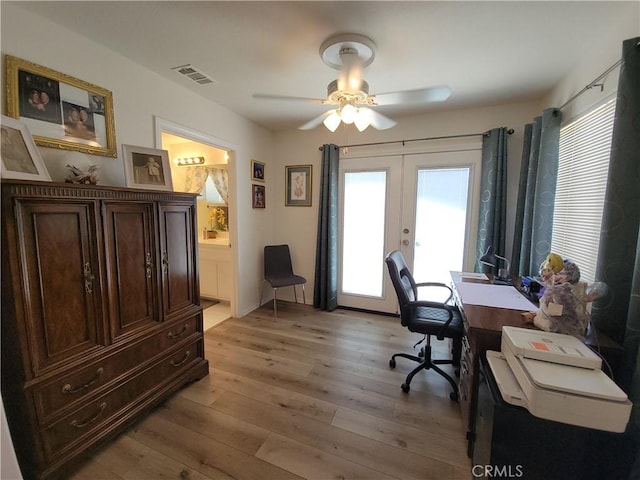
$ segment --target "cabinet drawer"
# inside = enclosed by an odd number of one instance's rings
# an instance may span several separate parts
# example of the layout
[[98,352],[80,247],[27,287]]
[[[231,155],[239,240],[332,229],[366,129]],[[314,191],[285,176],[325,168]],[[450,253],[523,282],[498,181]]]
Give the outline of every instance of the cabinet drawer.
[[51,462],[65,448],[84,441],[90,440],[99,435],[100,431],[107,423],[116,421],[118,417],[145,400],[188,369],[196,362],[201,361],[203,356],[201,339],[191,343],[162,358],[162,359],[116,389],[106,393],[46,428],[41,431],[46,459]]
[[51,421],[53,417],[64,409],[76,407],[90,394],[100,390],[111,382],[134,370],[158,355],[170,349],[179,342],[198,332],[199,315],[183,321],[174,323],[168,328],[162,330],[143,341],[133,344],[80,370],[71,371],[57,377],[45,385],[36,387],[33,392],[39,423],[44,424]]

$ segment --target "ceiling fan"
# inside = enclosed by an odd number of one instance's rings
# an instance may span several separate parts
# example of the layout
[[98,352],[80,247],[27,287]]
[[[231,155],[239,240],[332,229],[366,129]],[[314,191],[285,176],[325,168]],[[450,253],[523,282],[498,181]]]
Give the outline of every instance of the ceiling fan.
[[398,123],[369,107],[407,103],[421,103],[443,101],[450,97],[451,91],[448,86],[442,86],[378,94],[369,94],[369,84],[362,78],[362,70],[372,63],[375,57],[376,46],[372,40],[365,36],[356,34],[341,34],[329,38],[320,46],[320,54],[324,63],[339,71],[339,77],[328,85],[326,99],[263,94],[253,94],[254,98],[278,100],[304,101],[319,104],[336,106],[297,128],[304,130],[312,129],[323,123],[333,133],[341,123],[349,124],[353,123],[360,131],[364,131],[369,125],[381,131],[394,126]]

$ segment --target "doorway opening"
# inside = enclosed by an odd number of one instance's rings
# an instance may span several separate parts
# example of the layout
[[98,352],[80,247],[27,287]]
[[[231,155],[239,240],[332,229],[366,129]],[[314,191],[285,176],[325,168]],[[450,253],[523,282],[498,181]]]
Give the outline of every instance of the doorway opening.
[[[237,267],[235,243],[236,222],[235,181],[235,146],[207,135],[156,117],[156,145],[169,153],[170,164],[174,190],[199,193],[197,201],[197,232],[199,255],[199,278],[201,301],[204,308],[204,326],[205,330],[236,314],[237,302]],[[179,158],[204,157],[204,163],[196,165],[177,161]]]

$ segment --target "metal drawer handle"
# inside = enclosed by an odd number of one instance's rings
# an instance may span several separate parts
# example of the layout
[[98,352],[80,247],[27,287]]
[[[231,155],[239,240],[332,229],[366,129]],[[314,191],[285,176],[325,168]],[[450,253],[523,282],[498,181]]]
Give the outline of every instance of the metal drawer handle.
[[83,274],[84,272],[85,286],[85,290],[87,294],[92,294],[93,292],[93,286],[92,284],[95,277],[92,273],[91,266],[89,262],[84,263],[84,269]]
[[146,277],[151,279],[152,274],[152,270],[153,264],[151,260],[151,255],[149,252],[146,253],[145,264]]
[[67,384],[62,387],[62,394],[74,394],[80,391],[84,390],[88,388],[97,381],[104,372],[104,368],[101,367],[97,369],[95,377],[85,384],[78,387],[74,389],[70,384]]
[[108,403],[104,402],[99,405],[99,410],[96,415],[95,415],[89,419],[81,423],[80,424],[77,420],[73,420],[71,423],[72,426],[76,428],[82,428],[97,421],[100,417],[106,408]]
[[166,250],[165,250],[162,255],[162,263],[163,267],[162,268],[165,275],[168,273],[169,263],[168,254]]
[[172,332],[168,332],[167,336],[168,336],[169,339],[176,339],[180,337],[186,332],[188,328],[188,324],[185,324],[180,332],[179,332],[175,334]]
[[172,366],[177,367],[178,367],[184,364],[190,356],[190,351],[187,350],[185,353],[184,358],[179,362],[174,362],[172,359],[171,362],[170,362]]

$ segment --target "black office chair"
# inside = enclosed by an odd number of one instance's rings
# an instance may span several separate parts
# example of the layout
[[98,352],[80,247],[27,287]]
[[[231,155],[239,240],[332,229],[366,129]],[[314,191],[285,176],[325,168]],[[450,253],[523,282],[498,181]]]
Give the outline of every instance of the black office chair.
[[306,279],[302,276],[298,275],[293,272],[289,246],[285,244],[284,245],[264,246],[264,276],[259,303],[259,307],[262,305],[263,291],[265,282],[269,283],[273,290],[273,299],[274,315],[278,316],[276,303],[277,297],[277,289],[283,287],[292,286],[294,290],[294,297],[297,304],[296,285],[302,285],[303,301],[306,305],[305,288]]
[[[418,367],[409,373],[401,387],[404,392],[409,392],[411,379],[420,371],[424,369],[432,369],[445,378],[451,385],[453,389],[450,395],[451,400],[458,401],[458,389],[457,382],[449,375],[436,365],[443,364],[453,364],[456,368],[456,374],[459,375],[463,329],[463,324],[459,310],[451,301],[453,294],[452,289],[443,283],[429,282],[416,284],[412,275],[408,268],[402,255],[399,251],[393,251],[386,256],[385,260],[399,303],[401,324],[413,332],[424,334],[426,338],[426,344],[418,356],[402,353],[394,354],[390,360],[389,364],[392,369],[396,367],[396,357],[402,357],[421,363]],[[431,338],[432,334],[439,340],[446,338],[452,338],[452,360],[435,360],[431,358]],[[436,287],[448,289],[448,298],[443,302],[430,301],[418,299],[418,287]]]

